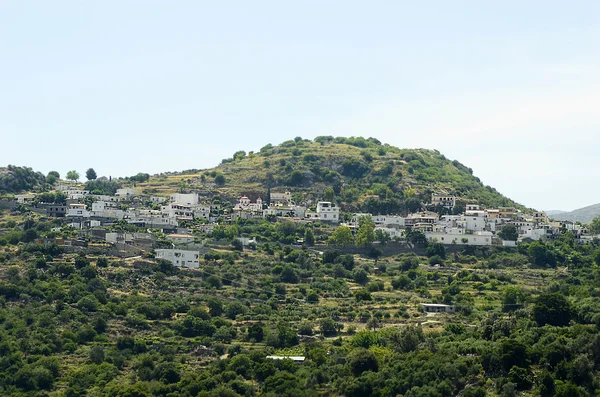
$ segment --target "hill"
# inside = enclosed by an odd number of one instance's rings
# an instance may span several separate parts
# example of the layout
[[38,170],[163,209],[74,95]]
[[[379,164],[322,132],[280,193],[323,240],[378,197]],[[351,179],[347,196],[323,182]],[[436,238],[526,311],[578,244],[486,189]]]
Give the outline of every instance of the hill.
[[0,167],[0,192],[9,193],[19,193],[25,191],[29,191],[42,189],[46,184],[46,178],[42,173],[33,171],[31,168],[9,165],[6,167]]
[[233,200],[244,194],[249,196],[266,198],[269,189],[276,191],[291,190],[298,202],[322,197],[329,187],[333,190],[333,198],[347,210],[361,210],[378,213],[404,212],[418,209],[420,205],[431,203],[431,193],[451,194],[467,201],[478,202],[486,206],[513,206],[523,209],[520,205],[502,195],[492,187],[484,185],[473,173],[472,169],[455,160],[448,159],[437,150],[417,149],[402,149],[384,144],[373,138],[339,138],[329,137],[317,137],[314,141],[298,138],[284,142],[277,146],[267,144],[258,153],[238,151],[215,168],[206,170],[190,170],[182,173],[156,176],[140,186],[148,193],[158,193],[181,188],[210,189]]
[[600,216],[600,203],[588,206],[573,211],[550,215],[554,220],[562,221],[566,221],[586,223],[590,223],[595,217]]
[[567,213],[569,211],[555,210],[547,210],[549,211],[545,211],[546,215],[551,216],[563,214]]

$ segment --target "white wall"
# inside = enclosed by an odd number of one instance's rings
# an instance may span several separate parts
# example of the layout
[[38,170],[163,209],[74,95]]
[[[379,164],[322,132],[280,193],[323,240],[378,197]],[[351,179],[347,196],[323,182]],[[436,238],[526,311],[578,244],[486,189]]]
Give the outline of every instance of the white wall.
[[175,193],[177,194],[172,194],[170,197],[171,201],[177,203],[187,205],[197,205],[199,201],[198,196],[198,194],[194,193],[187,194]]
[[199,264],[200,252],[191,250],[165,249],[156,249],[156,259],[164,259],[170,261],[174,265],[178,267],[199,268]]

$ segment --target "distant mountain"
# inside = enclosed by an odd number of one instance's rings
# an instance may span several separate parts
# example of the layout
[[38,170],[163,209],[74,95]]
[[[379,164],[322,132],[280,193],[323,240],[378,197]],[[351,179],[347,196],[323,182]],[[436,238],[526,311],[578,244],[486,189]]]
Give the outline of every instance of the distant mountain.
[[569,211],[555,210],[546,210],[548,211],[543,211],[547,214],[545,215],[551,216],[563,214],[567,213]]
[[558,214],[550,214],[548,211],[547,214],[553,219],[559,221],[566,221],[586,223],[590,223],[595,217],[600,216],[600,203],[598,203],[569,212],[565,212]]

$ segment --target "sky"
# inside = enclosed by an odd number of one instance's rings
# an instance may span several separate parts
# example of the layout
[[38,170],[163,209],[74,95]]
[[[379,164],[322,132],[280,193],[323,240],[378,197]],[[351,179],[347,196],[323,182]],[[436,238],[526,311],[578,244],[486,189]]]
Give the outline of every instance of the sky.
[[547,210],[570,210],[600,202],[600,159],[600,35],[600,2],[596,1],[393,1],[313,0],[285,1],[155,1],[151,0],[43,1],[0,0],[0,165],[12,164],[31,167],[42,172],[95,169],[99,175],[117,176],[212,167],[239,150],[256,151],[268,143],[276,144],[298,136],[311,139],[320,135],[373,137],[397,147],[436,149],[472,168],[481,181],[526,206]]

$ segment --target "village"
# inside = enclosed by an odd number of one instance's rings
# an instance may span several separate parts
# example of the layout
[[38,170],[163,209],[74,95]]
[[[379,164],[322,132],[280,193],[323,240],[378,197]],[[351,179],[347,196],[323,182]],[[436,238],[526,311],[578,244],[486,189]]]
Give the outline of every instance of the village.
[[[171,194],[167,196],[151,196],[136,194],[135,188],[119,188],[114,195],[100,195],[69,185],[58,185],[55,192],[64,202],[43,202],[45,196],[32,194],[16,195],[9,199],[13,205],[22,205],[34,212],[50,217],[64,219],[64,226],[77,232],[73,239],[47,238],[42,243],[56,243],[60,245],[84,245],[88,241],[102,241],[123,246],[135,246],[154,250],[156,258],[168,260],[178,267],[198,268],[203,250],[204,242],[218,225],[234,223],[239,220],[263,219],[301,223],[319,222],[332,230],[345,225],[355,234],[361,217],[369,217],[374,224],[375,232],[393,242],[405,241],[407,231],[421,232],[429,243],[441,243],[445,245],[514,247],[522,241],[550,241],[565,231],[571,231],[578,243],[590,242],[593,238],[583,225],[566,222],[553,222],[542,212],[527,213],[511,207],[485,208],[475,203],[464,202],[452,195],[432,194],[429,205],[417,212],[406,215],[379,215],[367,213],[344,214],[338,205],[329,201],[295,203],[291,192],[268,192],[268,202],[259,197],[252,200],[247,196],[240,197],[237,203],[215,200],[203,200],[197,192]],[[251,237],[239,236],[237,240],[245,247],[259,243]],[[163,237],[162,244],[157,244],[157,232]],[[54,231],[62,230],[58,226]]]

